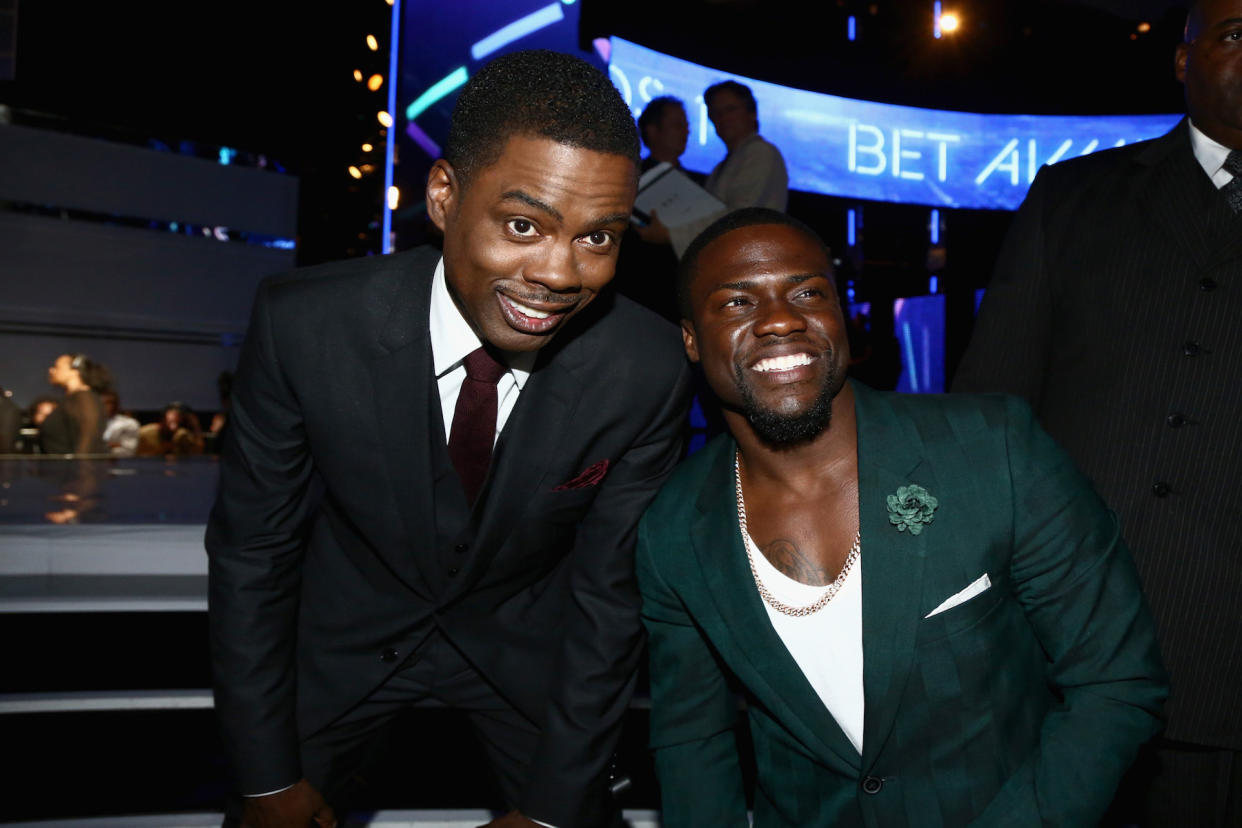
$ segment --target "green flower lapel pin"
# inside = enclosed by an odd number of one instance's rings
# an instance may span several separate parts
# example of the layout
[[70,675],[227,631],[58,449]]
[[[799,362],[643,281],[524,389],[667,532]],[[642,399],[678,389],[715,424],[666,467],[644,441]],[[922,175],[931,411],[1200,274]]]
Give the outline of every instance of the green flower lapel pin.
[[890,522],[900,531],[909,531],[911,535],[919,535],[927,525],[934,520],[934,512],[938,507],[938,500],[922,487],[916,484],[899,487],[896,493],[887,496],[887,506]]

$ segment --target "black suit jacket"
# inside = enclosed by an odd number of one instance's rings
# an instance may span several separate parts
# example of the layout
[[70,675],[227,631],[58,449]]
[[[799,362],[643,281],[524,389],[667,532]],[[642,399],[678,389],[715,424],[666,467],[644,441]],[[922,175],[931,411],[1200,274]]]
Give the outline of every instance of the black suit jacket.
[[954,390],[997,390],[1020,394],[1032,403],[1044,427],[1068,450],[1119,515],[1157,621],[1163,656],[1172,680],[1167,737],[1197,743],[1242,749],[1242,719],[1236,711],[1242,680],[1242,525],[1234,516],[1233,485],[1242,454],[1242,217],[1233,215],[1193,155],[1185,121],[1164,137],[1046,167],[1040,172],[1014,222],[980,312],[974,336],[955,379]]
[[[298,740],[329,724],[386,679],[436,626],[544,733],[520,808],[561,828],[596,824],[617,727],[630,697],[641,638],[632,555],[637,519],[680,454],[688,374],[676,329],[624,299],[600,296],[542,351],[496,446],[489,478],[464,538],[465,553],[438,547],[431,441],[442,426],[428,334],[429,291],[439,253],[425,248],[398,255],[340,262],[268,280],[259,290],[234,389],[230,441],[221,460],[221,487],[208,527],[210,614],[216,705],[244,793],[272,790],[299,778]],[[581,473],[607,463],[602,480]]]

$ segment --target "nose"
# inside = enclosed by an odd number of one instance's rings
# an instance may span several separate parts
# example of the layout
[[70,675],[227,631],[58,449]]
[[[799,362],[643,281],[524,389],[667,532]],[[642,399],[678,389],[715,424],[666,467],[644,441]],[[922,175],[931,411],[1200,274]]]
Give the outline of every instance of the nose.
[[539,246],[538,255],[529,262],[524,273],[525,281],[554,293],[575,293],[582,289],[582,280],[573,239],[553,241]]
[[759,314],[753,329],[755,336],[759,337],[768,336],[782,337],[806,330],[806,319],[800,311],[790,303],[783,300],[774,300],[761,304]]

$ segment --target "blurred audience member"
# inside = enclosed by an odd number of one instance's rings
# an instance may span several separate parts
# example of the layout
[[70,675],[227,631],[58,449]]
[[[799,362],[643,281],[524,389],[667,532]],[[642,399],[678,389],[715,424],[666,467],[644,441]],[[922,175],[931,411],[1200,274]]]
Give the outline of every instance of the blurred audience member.
[[103,438],[111,454],[118,457],[131,457],[135,455],[138,443],[140,426],[137,420],[128,413],[120,410],[119,397],[115,390],[103,391],[100,395],[107,418]]
[[704,94],[709,118],[728,151],[726,157],[716,165],[707,180],[706,190],[725,204],[725,211],[690,224],[666,228],[674,249],[679,257],[696,235],[725,212],[747,207],[764,207],[785,211],[788,199],[788,175],[783,157],[778,149],[760,136],[756,100],[751,90],[743,84],[729,80],[708,87]]
[[[677,259],[671,247],[668,230],[653,211],[651,224],[631,227],[626,231],[619,255],[614,286],[618,292],[659,313],[675,323],[679,322],[674,283]],[[651,100],[638,119],[639,133],[650,154],[641,161],[641,171],[645,172],[660,163],[668,163],[681,170],[680,157],[685,152],[689,131],[688,119],[682,101],[670,96],[663,96]],[[682,171],[701,185],[703,180],[701,175]]]
[[14,451],[21,426],[22,413],[20,409],[11,397],[11,392],[6,389],[0,388],[0,454],[10,453]]
[[1017,214],[981,308],[977,328],[957,374],[953,390],[1012,392],[1030,401],[1045,428],[1061,442],[1119,516],[1152,608],[1172,686],[1164,734],[1141,759],[1118,800],[1118,807],[1141,800],[1145,812],[1118,816],[1144,826],[1242,826],[1242,591],[1242,527],[1232,519],[1232,481],[1242,460],[1242,341],[1238,336],[1242,289],[1242,0],[1199,0],[1193,4],[1175,60],[1175,75],[1184,83],[1188,117],[1163,137],[1043,167]]
[[64,400],[38,424],[42,451],[46,454],[102,454],[108,452],[102,436],[106,422],[103,405],[98,392],[110,388],[111,380],[106,368],[83,354],[65,354],[59,356],[48,370],[48,382],[65,390]]
[[137,456],[186,455],[202,454],[205,446],[204,436],[197,416],[191,409],[179,402],[173,402],[165,406],[161,421],[144,425],[140,427],[137,449]]

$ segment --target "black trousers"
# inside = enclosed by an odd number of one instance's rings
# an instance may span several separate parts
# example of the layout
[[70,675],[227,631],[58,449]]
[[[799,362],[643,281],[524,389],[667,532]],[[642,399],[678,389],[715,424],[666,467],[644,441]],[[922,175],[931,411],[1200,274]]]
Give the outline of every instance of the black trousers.
[[[516,805],[537,745],[540,732],[535,724],[512,708],[444,636],[435,631],[382,686],[340,719],[304,740],[301,747],[302,774],[322,793],[342,820],[348,811],[369,769],[383,752],[385,738],[396,716],[409,706],[462,710],[485,750],[508,810]],[[239,825],[242,802],[238,799],[229,803],[224,824],[225,828]],[[437,753],[435,744],[411,744],[409,749],[430,762],[435,762]],[[473,768],[462,768],[463,776],[478,772]],[[412,776],[412,785],[417,785],[417,775]]]

